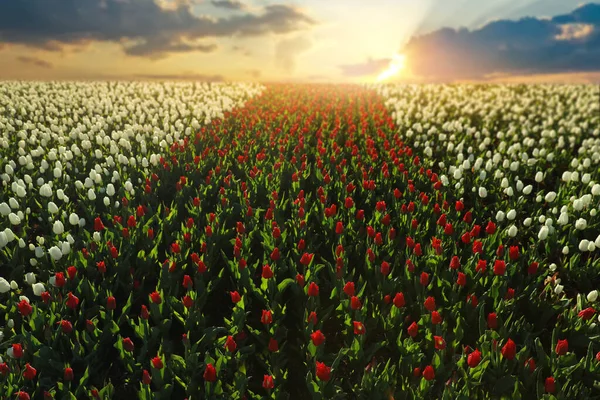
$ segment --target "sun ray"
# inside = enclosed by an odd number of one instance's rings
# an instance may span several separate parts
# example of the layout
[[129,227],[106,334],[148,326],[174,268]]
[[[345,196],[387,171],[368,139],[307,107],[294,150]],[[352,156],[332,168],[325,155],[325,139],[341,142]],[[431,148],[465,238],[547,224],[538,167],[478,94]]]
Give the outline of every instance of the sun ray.
[[390,62],[388,68],[379,74],[376,80],[377,82],[381,82],[386,80],[400,73],[405,67],[405,63],[406,57],[402,54],[395,54]]

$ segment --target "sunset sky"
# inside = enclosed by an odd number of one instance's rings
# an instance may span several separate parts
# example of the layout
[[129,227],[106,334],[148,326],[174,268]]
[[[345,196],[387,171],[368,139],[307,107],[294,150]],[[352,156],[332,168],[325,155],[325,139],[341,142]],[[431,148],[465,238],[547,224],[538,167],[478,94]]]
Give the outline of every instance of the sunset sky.
[[401,54],[403,67],[388,79],[412,82],[454,82],[459,81],[600,82],[600,4],[566,0],[306,0],[287,1],[253,0],[4,0],[0,2],[0,79],[171,79],[325,82],[372,82],[389,67],[395,55]]

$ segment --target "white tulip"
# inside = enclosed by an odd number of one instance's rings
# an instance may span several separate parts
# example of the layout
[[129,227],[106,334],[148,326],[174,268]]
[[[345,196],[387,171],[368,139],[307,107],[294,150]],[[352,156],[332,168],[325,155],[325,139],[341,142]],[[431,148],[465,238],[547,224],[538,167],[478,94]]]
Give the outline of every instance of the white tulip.
[[523,225],[526,227],[527,227],[531,226],[532,222],[532,218],[528,217],[523,221]]
[[39,258],[43,257],[44,253],[44,249],[43,248],[38,246],[38,247],[35,248],[34,252],[36,257]]
[[63,254],[62,253],[60,249],[56,246],[52,246],[48,251],[48,252],[53,260],[56,261],[60,260],[61,259]]
[[579,230],[584,230],[587,226],[587,222],[585,219],[581,218],[579,218],[575,223],[575,228]]
[[569,248],[568,246],[564,246],[562,250],[562,254],[564,255],[568,255],[569,253]]
[[63,233],[64,231],[64,226],[61,221],[55,221],[53,227],[53,232],[57,235],[59,235]]
[[16,281],[12,280],[10,283],[10,286],[12,290],[16,290],[20,288],[19,287]]
[[578,247],[581,252],[585,252],[590,250],[588,250],[589,246],[589,241],[586,239],[582,239],[580,242]]
[[551,203],[556,199],[557,195],[553,190],[545,195],[545,201],[549,203]]
[[25,282],[29,285],[33,285],[36,281],[36,280],[35,276],[33,272],[28,272],[30,273],[25,274]]
[[507,214],[506,216],[508,220],[514,220],[516,217],[516,211],[513,209],[511,209]]
[[479,187],[478,192],[479,196],[482,198],[486,198],[487,196],[487,191],[485,187]]
[[19,225],[21,222],[21,220],[18,215],[14,213],[10,213],[8,217],[9,217],[9,220],[12,225]]
[[39,297],[44,291],[45,293],[45,288],[43,284],[41,283],[34,283],[32,286],[32,287],[34,294],[35,295]]
[[538,234],[538,239],[543,241],[547,239],[549,233],[549,229],[546,225],[542,226]]
[[523,188],[523,194],[528,195],[532,192],[533,188],[533,186],[532,185],[528,185]]
[[53,202],[49,202],[48,205],[48,211],[52,214],[54,214],[58,213],[59,210],[57,205]]
[[80,225],[79,224],[80,219],[76,213],[71,213],[69,217],[69,223],[74,226]]
[[588,293],[587,298],[588,302],[594,302],[597,300],[598,296],[598,291],[596,290],[592,290],[592,291]]
[[501,222],[503,221],[505,217],[505,213],[503,211],[499,210],[496,214],[496,220],[497,222]]
[[508,230],[508,234],[510,237],[514,237],[516,236],[518,232],[518,228],[514,225],[511,225]]
[[558,283],[555,287],[555,291],[554,289],[555,294],[559,295],[563,292],[564,286],[559,284]]
[[6,293],[10,291],[10,283],[5,279],[1,277],[0,278],[0,293]]
[[535,181],[539,183],[543,181],[544,175],[541,171],[538,171],[535,176]]
[[3,216],[7,216],[11,213],[11,209],[9,205],[5,202],[1,202],[3,203],[0,203],[0,214]]
[[62,242],[61,245],[61,253],[64,255],[66,255],[70,253],[71,249],[70,243],[68,241],[66,242]]

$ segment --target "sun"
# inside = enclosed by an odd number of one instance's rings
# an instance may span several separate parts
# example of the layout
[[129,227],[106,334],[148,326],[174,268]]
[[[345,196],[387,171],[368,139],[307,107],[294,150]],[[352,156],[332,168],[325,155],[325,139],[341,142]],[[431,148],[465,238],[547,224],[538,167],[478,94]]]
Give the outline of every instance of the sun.
[[405,63],[406,57],[402,54],[395,54],[389,64],[388,68],[379,74],[375,81],[382,82],[400,73],[405,67]]

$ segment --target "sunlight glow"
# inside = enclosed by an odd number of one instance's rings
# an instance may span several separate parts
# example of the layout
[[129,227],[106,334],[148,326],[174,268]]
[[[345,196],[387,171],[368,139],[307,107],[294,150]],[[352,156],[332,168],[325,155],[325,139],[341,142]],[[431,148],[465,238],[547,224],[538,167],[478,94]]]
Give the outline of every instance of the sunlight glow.
[[386,80],[400,73],[405,67],[405,61],[406,57],[402,54],[395,54],[392,59],[387,69],[380,73],[376,80],[377,82],[381,82]]

